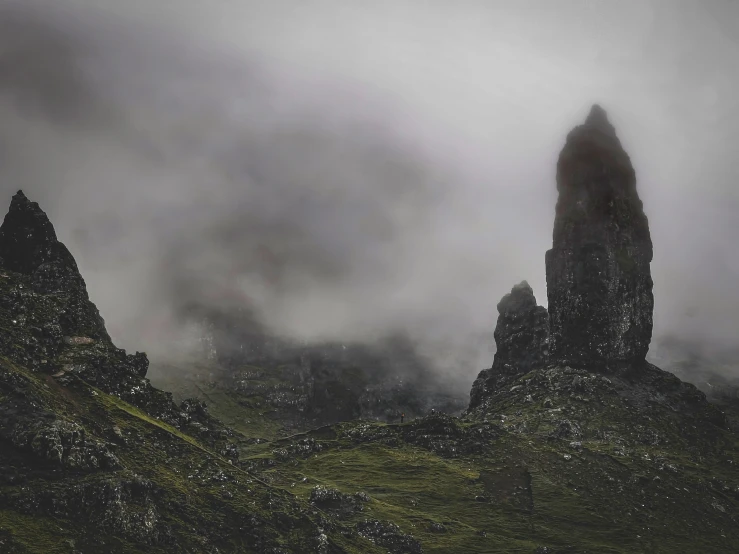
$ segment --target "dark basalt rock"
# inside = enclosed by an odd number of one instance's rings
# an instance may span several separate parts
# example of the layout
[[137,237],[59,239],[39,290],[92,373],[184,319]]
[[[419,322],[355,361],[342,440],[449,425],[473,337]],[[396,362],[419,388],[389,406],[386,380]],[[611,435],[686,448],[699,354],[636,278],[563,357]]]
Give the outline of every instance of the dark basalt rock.
[[[84,280],[71,253],[57,238],[54,228],[43,210],[20,191],[12,198],[9,210],[0,228],[0,320],[9,323],[0,337],[0,354],[22,367],[52,376],[57,385],[73,388],[80,380],[113,395],[178,428],[184,428],[222,455],[234,458],[237,452],[228,438],[231,432],[215,419],[208,416],[203,405],[191,402],[180,408],[175,405],[170,394],[154,388],[146,377],[149,361],[145,353],[129,354],[113,345],[97,308],[89,299]],[[80,435],[66,422],[53,422],[38,430],[21,417],[21,412],[0,411],[6,417],[0,424],[0,440],[11,432],[15,446],[25,447],[50,460],[60,459],[62,465],[82,468],[113,467],[117,462],[101,448]],[[24,391],[10,386],[4,408],[12,405],[10,399],[23,399]],[[27,429],[27,433],[18,434],[17,429]]]
[[[558,162],[557,179],[559,192],[552,247],[546,258],[549,307],[547,340],[546,310],[537,306],[532,291],[524,282],[501,300],[495,337],[498,348],[492,368],[482,372],[472,387],[469,415],[482,418],[499,417],[515,432],[530,433],[539,423],[530,427],[524,412],[541,409],[552,418],[546,437],[553,440],[567,440],[575,450],[581,437],[593,438],[615,432],[623,443],[657,445],[665,440],[666,430],[653,422],[670,422],[683,433],[679,439],[695,445],[728,425],[725,413],[708,403],[704,393],[645,361],[652,334],[653,297],[650,270],[652,247],[647,220],[637,193],[634,170],[603,110],[596,104],[584,124],[572,130]],[[602,416],[606,405],[611,412],[613,428],[606,431],[593,415]]]
[[550,325],[550,350],[552,362],[578,366],[621,367],[644,363],[652,334],[653,284],[649,268],[653,253],[647,218],[637,191],[634,169],[603,109],[595,104],[585,122],[570,132],[557,164],[558,198],[553,236],[553,248],[546,253],[546,272]]
[[363,504],[370,500],[369,496],[365,493],[357,493],[353,495],[344,494],[338,490],[326,487],[323,485],[317,485],[311,490],[310,499],[311,504],[330,514],[340,518],[345,518],[364,510]]
[[130,539],[142,545],[174,547],[170,527],[162,520],[157,508],[157,497],[161,495],[159,488],[147,479],[135,474],[125,473],[116,475],[104,476],[97,479],[75,483],[62,491],[55,487],[51,487],[45,490],[31,491],[11,498],[11,504],[20,512],[39,516],[73,518],[82,517],[100,530]]
[[8,270],[29,276],[33,292],[44,294],[56,293],[65,295],[67,300],[65,308],[60,314],[59,323],[65,335],[86,335],[96,339],[110,340],[101,317],[95,305],[89,301],[85,283],[79,272],[76,262],[67,248],[57,240],[55,231],[47,216],[36,202],[32,202],[19,190],[12,198],[9,210],[0,229],[0,266]]
[[49,364],[48,369],[82,376],[99,386],[113,390],[116,382],[107,380],[108,375],[125,374],[127,378],[144,378],[148,369],[148,360],[145,353],[127,354],[113,345],[97,308],[89,299],[84,280],[71,253],[57,238],[52,224],[36,202],[32,202],[19,190],[12,198],[9,210],[0,229],[0,256],[2,269],[16,273],[30,286],[19,285],[4,289],[0,303],[20,332],[29,329],[34,340],[18,341],[24,345],[25,353],[13,352],[10,357],[27,366],[36,367],[38,358],[56,358],[57,364]]
[[492,368],[484,370],[479,374],[473,385],[470,397],[470,409],[477,407],[497,388],[512,377],[517,377],[526,373],[532,369],[545,365],[547,360],[549,336],[547,309],[537,305],[533,291],[528,282],[524,281],[513,287],[511,291],[502,298],[497,307],[499,314],[494,335],[497,347]]
[[18,374],[0,370],[0,393],[2,397],[0,404],[0,444],[5,443],[4,449],[17,449],[38,463],[61,467],[72,470],[93,471],[100,469],[116,469],[120,467],[120,462],[106,444],[86,435],[84,428],[76,423],[62,419],[54,413],[28,401],[30,380]]
[[43,264],[58,262],[77,271],[75,261],[65,246],[58,241],[52,224],[36,202],[31,202],[22,191],[18,191],[12,198],[9,210],[0,229],[0,255],[3,259],[3,266],[12,271],[26,274],[30,274]]

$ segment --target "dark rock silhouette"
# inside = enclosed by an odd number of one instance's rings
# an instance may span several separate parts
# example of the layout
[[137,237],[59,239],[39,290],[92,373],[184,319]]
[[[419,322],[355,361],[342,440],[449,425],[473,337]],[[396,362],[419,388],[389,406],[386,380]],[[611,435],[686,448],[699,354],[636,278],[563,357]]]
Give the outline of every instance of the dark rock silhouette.
[[652,335],[653,294],[650,268],[653,252],[647,218],[637,191],[634,169],[603,109],[595,104],[584,124],[572,130],[560,155],[557,167],[558,198],[553,236],[553,248],[546,253],[546,272],[550,325],[550,352],[552,363],[613,369],[638,365],[644,362]]
[[55,231],[47,216],[37,203],[29,200],[22,191],[18,191],[12,198],[9,210],[0,229],[0,267],[29,276],[32,290],[41,294],[57,294],[64,295],[67,304],[60,314],[59,323],[61,333],[69,336],[82,335],[95,339],[110,340],[105,328],[103,320],[94,304],[89,301],[85,283],[79,272],[76,262],[66,247],[57,240]]
[[[681,432],[680,439],[696,444],[727,427],[726,414],[708,402],[704,393],[645,360],[652,334],[653,295],[649,264],[653,253],[647,219],[637,193],[634,170],[603,109],[594,105],[585,123],[570,132],[558,162],[557,181],[559,191],[552,248],[546,255],[549,313],[537,305],[531,289],[524,281],[501,300],[495,336],[498,349],[492,368],[481,372],[472,388],[468,413],[474,417],[498,417],[522,433],[529,428],[524,414],[529,408],[555,419],[560,412],[568,415],[548,430],[548,440],[604,436],[600,418],[608,406],[611,429],[640,443],[655,444],[662,440],[654,430],[645,431],[645,421],[669,422]],[[609,369],[608,377],[597,370]]]
[[44,263],[61,263],[76,270],[76,264],[68,250],[57,239],[55,231],[49,219],[36,202],[31,202],[22,191],[18,191],[12,198],[9,210],[0,229],[0,253],[4,262],[3,266],[12,271],[20,273],[30,274]]
[[[196,435],[226,456],[234,457],[232,445],[222,437],[217,437],[213,431],[222,425],[203,412],[193,411],[187,401],[180,408],[173,403],[171,394],[155,389],[146,378],[149,362],[145,353],[128,354],[114,345],[96,306],[89,298],[84,280],[71,253],[57,238],[53,225],[38,204],[29,200],[21,190],[12,197],[9,210],[0,228],[0,318],[10,324],[0,335],[0,355],[30,370],[51,376],[59,386],[71,386],[81,381],[120,398],[176,427],[186,429],[193,422],[198,424]],[[8,393],[0,409],[0,438],[11,437],[21,447],[27,433],[17,430],[30,429],[47,437],[49,444],[76,444],[78,433],[74,428],[60,424],[41,426],[39,430],[30,423],[35,419],[46,417],[36,411],[24,412],[17,410],[12,394]],[[63,460],[85,467],[85,455],[101,460],[103,450],[96,445],[88,445],[75,450],[64,450]],[[56,456],[56,449],[49,456]]]
[[537,305],[532,288],[524,281],[512,288],[511,292],[505,295],[497,305],[499,315],[494,335],[497,347],[492,368],[484,370],[479,374],[473,385],[470,397],[470,409],[475,408],[498,387],[510,378],[520,376],[535,368],[545,366],[548,354],[548,317],[546,309]]

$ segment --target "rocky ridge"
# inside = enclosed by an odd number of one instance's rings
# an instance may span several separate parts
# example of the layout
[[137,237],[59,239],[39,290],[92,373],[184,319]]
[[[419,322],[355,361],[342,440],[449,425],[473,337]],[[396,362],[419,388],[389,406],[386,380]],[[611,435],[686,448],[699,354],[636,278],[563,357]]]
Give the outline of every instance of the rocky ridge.
[[[725,413],[697,388],[645,361],[638,352],[647,336],[619,338],[614,327],[601,336],[604,347],[594,353],[584,347],[575,357],[549,354],[552,319],[536,302],[531,287],[522,282],[501,300],[495,336],[498,348],[492,368],[482,371],[472,389],[469,410],[460,418],[435,413],[398,425],[354,420],[249,447],[248,467],[263,478],[309,495],[329,513],[338,511],[362,533],[372,529],[389,540],[378,545],[409,550],[416,542],[426,552],[690,552],[731,551],[739,546],[739,470],[735,463],[739,449],[739,436],[727,428]],[[627,278],[621,295],[589,296],[595,302],[632,302],[627,314],[641,313],[643,322],[651,318],[651,297],[642,304],[629,292]],[[585,285],[597,289],[622,279],[619,273],[596,272]],[[576,294],[567,310],[618,312],[622,308],[608,304],[582,307]],[[371,500],[359,508],[353,496],[359,485]],[[336,484],[330,491],[313,487],[328,480]],[[403,533],[413,533],[408,540],[396,538]],[[369,519],[369,510],[383,515]]]

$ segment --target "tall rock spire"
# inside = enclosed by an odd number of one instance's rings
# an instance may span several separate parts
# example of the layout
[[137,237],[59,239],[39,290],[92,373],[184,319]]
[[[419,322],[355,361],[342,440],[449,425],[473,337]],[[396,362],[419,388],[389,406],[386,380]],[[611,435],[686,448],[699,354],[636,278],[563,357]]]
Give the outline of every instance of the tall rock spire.
[[603,108],[594,104],[584,124],[572,129],[559,156],[556,176],[558,192],[552,249],[546,253],[546,273],[550,323],[550,352],[551,362],[614,367],[643,362],[647,353],[652,334],[653,296],[650,268],[653,252],[647,218],[637,192],[634,168]]

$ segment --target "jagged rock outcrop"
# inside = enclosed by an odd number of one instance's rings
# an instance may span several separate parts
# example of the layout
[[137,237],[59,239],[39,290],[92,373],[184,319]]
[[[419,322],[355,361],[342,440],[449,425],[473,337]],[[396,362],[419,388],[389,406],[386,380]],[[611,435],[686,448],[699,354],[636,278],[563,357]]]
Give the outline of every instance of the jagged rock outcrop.
[[129,378],[139,379],[145,377],[148,367],[148,359],[144,353],[127,354],[113,345],[97,308],[89,299],[84,280],[71,253],[57,238],[52,224],[36,202],[32,202],[19,190],[12,198],[9,210],[0,228],[0,269],[20,274],[29,286],[20,283],[3,290],[0,303],[23,338],[19,340],[10,333],[4,337],[6,343],[12,343],[16,347],[9,350],[15,361],[34,369],[43,369],[59,373],[75,373],[104,388],[112,390]]
[[560,155],[557,167],[558,198],[553,236],[553,248],[546,253],[546,272],[550,325],[550,354],[553,362],[578,366],[619,368],[641,364],[645,360],[652,334],[653,299],[650,266],[653,252],[647,218],[637,191],[634,169],[603,109],[595,104],[584,124],[572,130]]
[[[70,253],[57,239],[53,227],[43,211],[19,191],[0,230],[0,466],[0,552],[45,552],[59,548],[71,552],[313,552],[320,532],[327,554],[347,552],[336,545],[336,517],[323,512],[321,525],[333,526],[324,534],[304,503],[258,479],[246,479],[239,465],[233,431],[211,416],[201,400],[189,399],[176,406],[170,394],[153,388],[146,376],[148,361],[144,353],[129,354],[113,345],[95,306],[88,298],[84,282]],[[358,542],[365,542],[356,534],[349,541],[352,551],[359,551]]]
[[[53,225],[38,204],[29,200],[21,190],[12,197],[9,210],[0,228],[0,321],[8,322],[0,336],[0,354],[22,367],[52,376],[58,385],[69,386],[79,380],[114,395],[179,428],[187,429],[224,455],[234,457],[235,453],[220,423],[206,415],[190,414],[191,405],[175,406],[171,394],[154,388],[146,378],[149,362],[145,352],[130,354],[113,344],[97,308],[89,299],[85,282],[71,253],[57,238]],[[71,424],[63,420],[30,433],[20,433],[17,429],[28,430],[32,419],[47,419],[48,415],[24,403],[23,383],[6,383],[7,396],[0,412],[0,438],[7,436],[32,450],[38,440],[50,442],[51,458],[62,448],[62,458],[80,466],[108,463],[95,445],[68,431]],[[76,461],[80,457],[94,461]]]
[[336,517],[345,518],[355,514],[364,510],[364,504],[370,500],[369,496],[365,493],[357,493],[353,495],[345,494],[338,490],[321,485],[317,485],[311,490],[310,499],[310,503],[320,509]]
[[[619,411],[618,422],[633,420],[626,427],[642,425],[639,419],[657,406],[666,413],[676,409],[683,420],[706,434],[726,426],[726,415],[707,402],[704,393],[645,361],[652,334],[653,297],[650,264],[653,253],[647,219],[637,192],[634,169],[603,109],[594,105],[585,123],[570,132],[557,166],[558,197],[552,247],[546,255],[549,314],[537,305],[531,290],[524,281],[499,303],[500,315],[495,333],[498,351],[492,368],[482,372],[472,387],[469,415],[486,417],[516,407],[516,412],[526,405],[539,406],[544,410],[571,410],[569,402],[604,405],[602,399],[613,393],[610,387],[618,385],[619,400],[608,405]],[[553,431],[552,438],[569,433],[568,428],[587,429],[587,409],[581,415]],[[597,370],[610,369],[610,379],[601,373],[600,381]]]
[[492,368],[481,371],[474,383],[470,397],[470,409],[475,408],[498,387],[511,377],[518,377],[535,368],[544,366],[547,360],[549,337],[547,310],[537,304],[532,288],[524,281],[512,288],[511,292],[505,295],[497,305],[499,315],[494,335],[497,348]]

